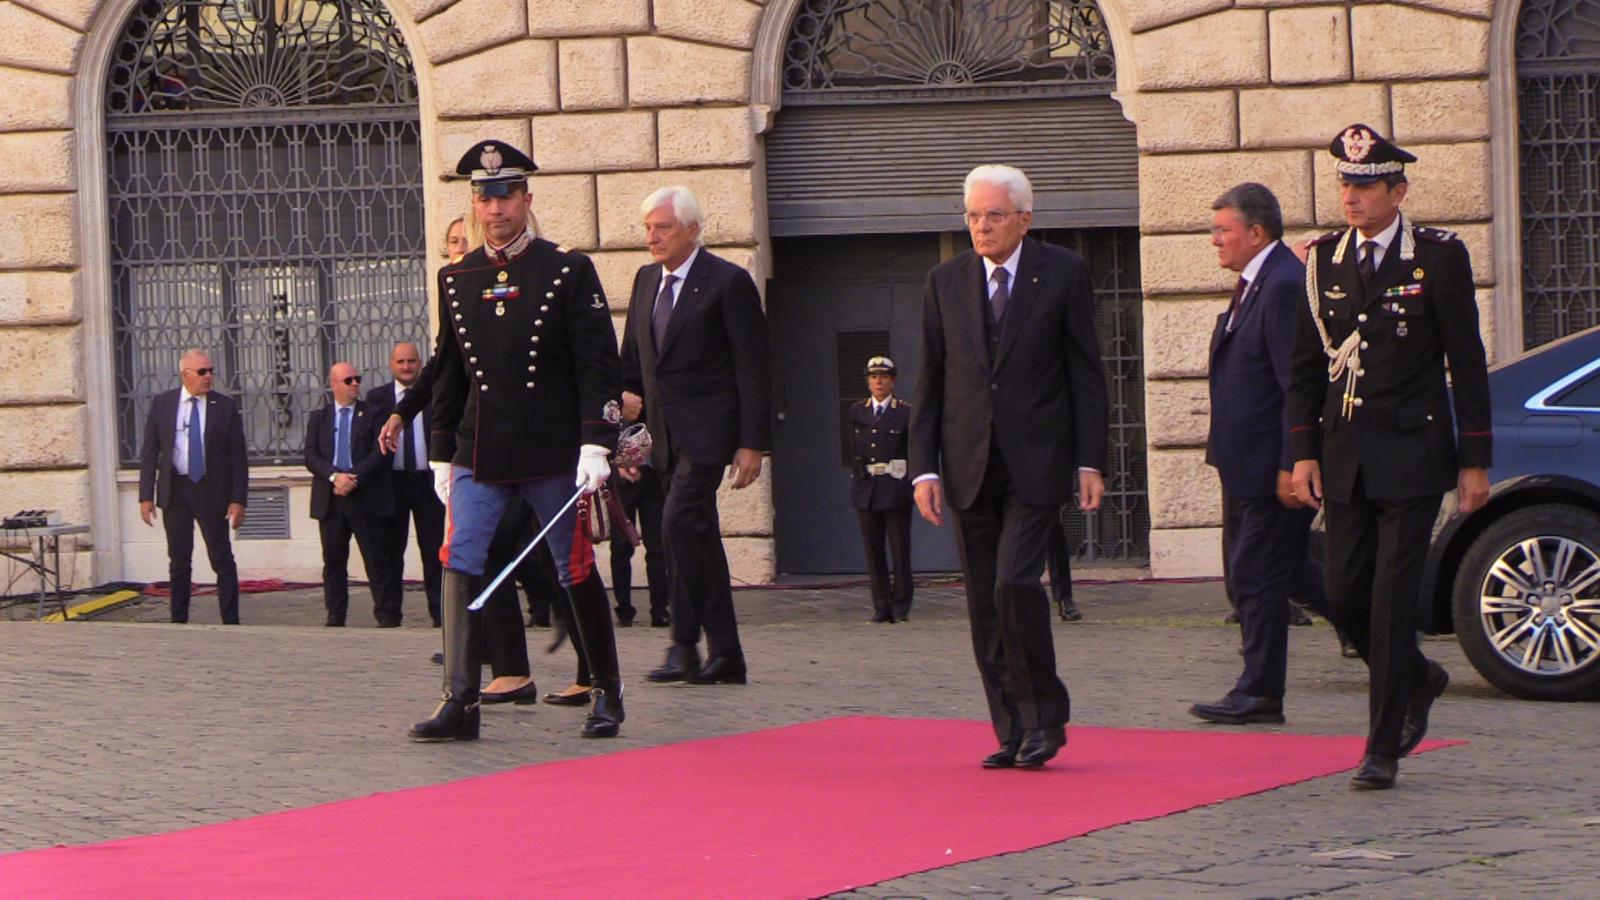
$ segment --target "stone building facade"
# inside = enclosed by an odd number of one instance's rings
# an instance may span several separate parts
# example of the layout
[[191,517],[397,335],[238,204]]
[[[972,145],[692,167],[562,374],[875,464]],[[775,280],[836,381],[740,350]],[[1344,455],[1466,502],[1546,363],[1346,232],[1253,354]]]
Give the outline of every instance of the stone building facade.
[[[1208,400],[1204,377],[1209,333],[1231,283],[1209,245],[1210,201],[1241,180],[1262,181],[1279,194],[1292,235],[1308,234],[1341,222],[1327,142],[1336,129],[1355,120],[1373,125],[1419,155],[1407,208],[1416,220],[1458,230],[1472,251],[1485,336],[1492,354],[1505,356],[1524,346],[1520,282],[1515,34],[1520,9],[1540,0],[1098,0],[1116,58],[1114,97],[1136,132],[1151,573],[1160,576],[1214,573],[1218,568],[1219,491],[1203,459]],[[645,261],[636,205],[654,187],[678,182],[694,188],[708,213],[706,244],[747,267],[763,285],[773,271],[763,148],[782,106],[781,64],[799,0],[384,0],[415,67],[428,247],[439,246],[447,222],[465,208],[465,189],[444,177],[466,146],[487,135],[531,145],[540,167],[532,188],[545,234],[595,258],[620,324],[635,269]],[[157,0],[10,0],[0,6],[0,256],[0,498],[0,511],[47,506],[94,527],[76,571],[78,583],[165,578],[160,534],[137,521],[134,475],[117,452],[117,373],[109,311],[105,89],[112,53],[131,14]],[[253,485],[289,488],[289,537],[237,545],[244,575],[315,576],[317,533],[304,512],[307,475],[292,462],[254,469]],[[760,583],[776,573],[770,479],[723,500],[723,524],[737,578]]]

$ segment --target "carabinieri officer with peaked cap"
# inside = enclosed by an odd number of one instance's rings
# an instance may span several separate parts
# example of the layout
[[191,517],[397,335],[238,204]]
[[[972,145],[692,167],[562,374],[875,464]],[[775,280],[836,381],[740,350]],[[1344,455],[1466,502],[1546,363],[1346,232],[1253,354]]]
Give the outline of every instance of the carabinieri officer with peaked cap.
[[1452,231],[1415,225],[1399,208],[1408,188],[1403,165],[1416,159],[1364,124],[1346,127],[1331,143],[1347,228],[1313,240],[1307,265],[1307,304],[1298,317],[1286,410],[1294,459],[1293,486],[1300,501],[1325,508],[1327,589],[1332,611],[1370,668],[1369,733],[1365,756],[1351,783],[1358,789],[1393,788],[1400,759],[1416,748],[1426,731],[1430,707],[1449,681],[1444,668],[1422,656],[1416,640],[1418,595],[1432,528],[1445,492],[1458,488],[1460,512],[1469,513],[1487,501],[1492,438],[1487,370],[1468,251]]
[[[887,356],[873,356],[864,367],[870,395],[850,407],[851,447],[854,458],[851,481],[851,499],[860,521],[870,576],[875,623],[907,622],[913,591],[910,556],[910,537],[912,490],[908,476],[908,446],[911,405],[893,394],[897,368]],[[890,561],[885,555],[886,540],[892,561],[892,583]]]
[[484,244],[439,271],[439,332],[432,386],[433,420],[429,456],[438,481],[447,483],[448,529],[441,555],[445,567],[441,600],[445,649],[445,698],[433,717],[411,728],[415,740],[473,740],[479,735],[479,651],[469,635],[467,606],[492,574],[483,571],[490,540],[512,494],[521,494],[550,528],[547,537],[563,586],[569,591],[592,676],[592,708],[582,732],[585,737],[614,737],[623,718],[622,689],[606,592],[596,575],[588,536],[571,509],[557,516],[578,487],[593,492],[607,479],[620,424],[621,368],[609,307],[591,260],[535,236],[527,178],[536,168],[532,160],[509,144],[487,140],[466,151],[456,173],[472,180],[472,209],[484,236]]

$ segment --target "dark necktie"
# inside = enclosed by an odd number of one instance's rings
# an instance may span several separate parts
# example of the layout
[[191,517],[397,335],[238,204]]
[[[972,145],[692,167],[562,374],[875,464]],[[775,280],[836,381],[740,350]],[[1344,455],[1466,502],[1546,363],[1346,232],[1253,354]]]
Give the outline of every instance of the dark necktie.
[[352,469],[350,445],[350,432],[351,408],[345,407],[339,409],[339,417],[338,432],[336,436],[335,461],[335,468],[342,472],[348,472]]
[[198,483],[205,476],[205,465],[202,434],[202,423],[199,405],[200,401],[199,397],[192,397],[190,401],[191,411],[188,423],[187,443],[188,466],[188,476],[192,482]]
[[873,416],[875,420],[880,419],[884,411],[885,406],[874,401],[873,408]]
[[1367,240],[1360,245],[1361,254],[1358,263],[1358,271],[1364,286],[1369,285],[1376,271],[1375,253],[1378,247],[1377,241]]
[[[406,422],[403,432],[404,447],[403,456],[403,468],[407,471],[416,470],[415,432],[414,434],[415,416]],[[405,389],[401,389],[398,400],[403,400],[406,393]]]
[[652,326],[655,345],[658,352],[662,349],[673,308],[673,298],[672,287],[678,276],[667,274],[663,277],[662,286],[656,300],[652,315]]
[[996,285],[990,301],[995,322],[998,323],[1002,321],[1009,298],[1008,286],[1009,272],[1003,267],[996,267],[992,279]]
[[1246,292],[1249,283],[1242,275],[1237,282],[1230,303],[1226,327],[1229,332],[1233,330],[1244,293]]

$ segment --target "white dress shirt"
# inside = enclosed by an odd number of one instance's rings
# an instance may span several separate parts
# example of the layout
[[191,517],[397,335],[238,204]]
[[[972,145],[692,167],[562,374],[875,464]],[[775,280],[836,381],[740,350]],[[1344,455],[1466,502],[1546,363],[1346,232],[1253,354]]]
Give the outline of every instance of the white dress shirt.
[[[421,425],[421,414],[412,418],[411,424],[412,442],[419,471],[428,470],[428,457],[424,429]],[[405,470],[404,446],[397,446],[394,455],[393,466],[394,470]],[[409,389],[396,381],[393,385],[396,407],[403,400]],[[404,425],[401,432],[402,441],[405,433]]]
[[[673,270],[663,272],[662,279],[669,275],[675,276],[672,286],[672,306],[674,310],[680,296],[688,274],[701,248],[696,246],[682,264]],[[658,282],[656,293],[659,298],[660,283]]]
[[[1244,293],[1248,295],[1249,285],[1254,282],[1264,264],[1267,257],[1281,241],[1273,240],[1254,256],[1240,273],[1240,277],[1246,284]],[[1226,327],[1228,331],[1232,331],[1238,314],[1242,310],[1243,302],[1243,295],[1241,295],[1240,307],[1234,311],[1228,322]]]
[[[173,465],[178,474],[185,476],[189,475],[188,438],[189,419],[193,412],[189,401],[197,398],[184,388],[180,388],[180,392],[176,420],[173,458]],[[204,447],[204,430],[207,412],[206,396],[197,397],[201,401],[196,405],[198,410],[202,452]]]
[[1385,258],[1389,248],[1397,236],[1401,222],[1401,216],[1397,213],[1393,221],[1381,232],[1370,238],[1363,235],[1358,231],[1356,238],[1358,256],[1357,260],[1359,264],[1360,245],[1369,240],[1376,242],[1377,246],[1373,250],[1373,268],[1374,272],[1380,266]]

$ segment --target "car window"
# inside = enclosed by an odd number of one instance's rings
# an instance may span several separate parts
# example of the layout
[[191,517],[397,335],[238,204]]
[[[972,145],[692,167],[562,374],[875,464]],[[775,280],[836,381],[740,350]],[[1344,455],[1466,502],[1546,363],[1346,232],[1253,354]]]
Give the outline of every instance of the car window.
[[1596,372],[1552,398],[1549,402],[1550,407],[1600,409],[1600,372]]

